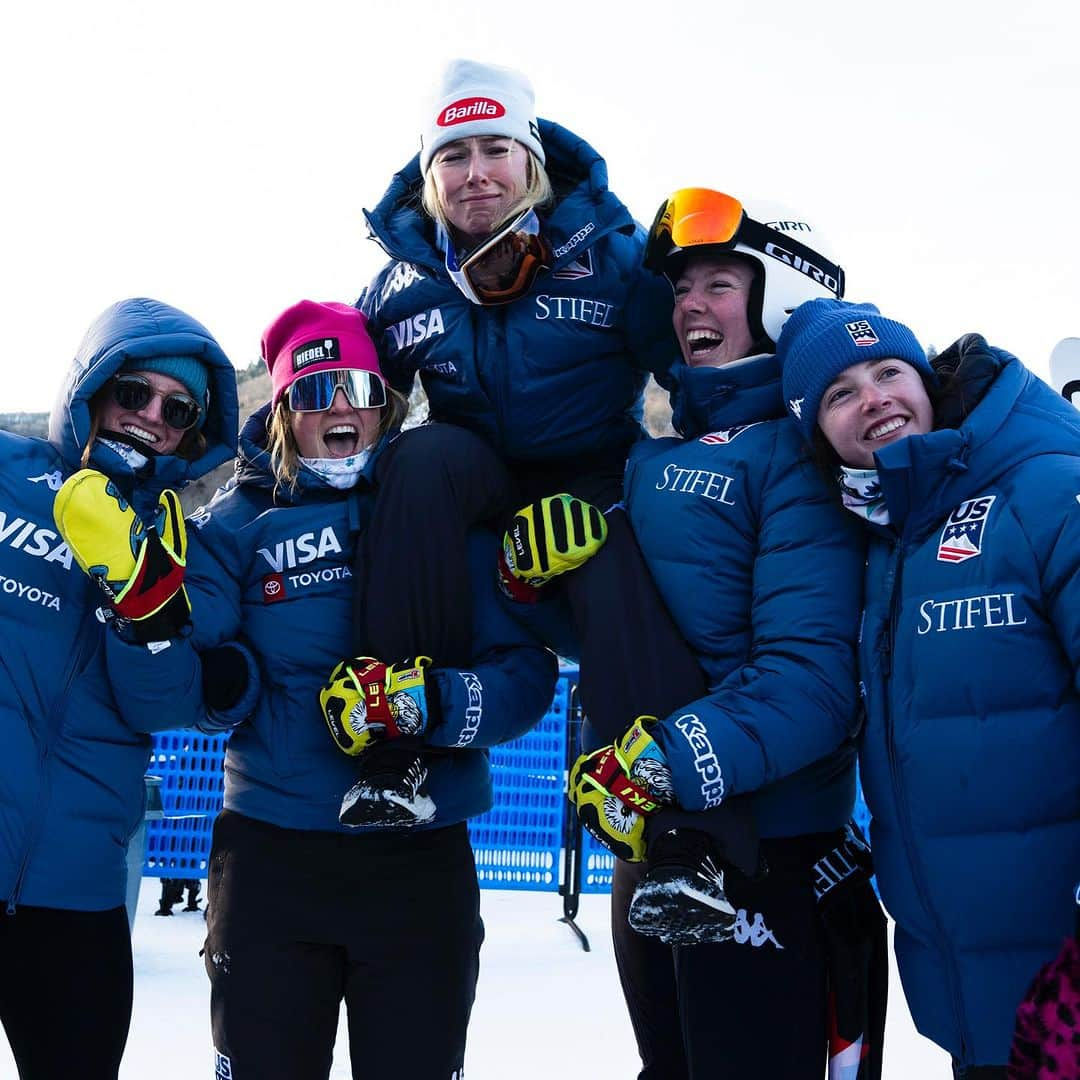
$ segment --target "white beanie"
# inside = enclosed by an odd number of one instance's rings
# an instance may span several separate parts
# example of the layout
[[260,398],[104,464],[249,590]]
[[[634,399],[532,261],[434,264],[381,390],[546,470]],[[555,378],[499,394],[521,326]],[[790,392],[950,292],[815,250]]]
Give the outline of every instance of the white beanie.
[[535,116],[534,94],[530,81],[522,74],[512,69],[465,59],[456,59],[449,62],[444,71],[421,138],[420,166],[422,174],[426,174],[433,156],[438,149],[451,142],[473,136],[498,136],[512,138],[530,149],[543,164],[545,159]]

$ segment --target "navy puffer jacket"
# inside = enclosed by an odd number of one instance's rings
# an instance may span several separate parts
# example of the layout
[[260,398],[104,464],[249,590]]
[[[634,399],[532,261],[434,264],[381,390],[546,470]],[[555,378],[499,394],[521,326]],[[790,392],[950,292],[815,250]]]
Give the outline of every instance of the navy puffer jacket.
[[385,373],[396,388],[408,394],[417,370],[427,393],[433,419],[454,423],[478,433],[508,461],[539,462],[622,455],[641,434],[641,394],[649,370],[661,377],[679,353],[671,327],[671,289],[664,279],[640,268],[645,235],[623,204],[608,190],[606,163],[586,142],[556,124],[542,120],[538,124],[558,202],[542,222],[556,258],[552,270],[542,273],[527,296],[505,306],[481,307],[471,304],[449,279],[432,222],[420,208],[421,178],[418,155],[397,175],[375,210],[366,214],[371,233],[391,258],[357,302],[369,319]]
[[[191,520],[194,535],[188,563],[188,579],[200,645],[242,638],[258,660],[262,685],[253,715],[233,731],[227,749],[225,807],[285,828],[352,832],[337,821],[342,798],[356,780],[356,764],[338,750],[320,712],[318,693],[332,669],[347,654],[351,637],[354,549],[375,505],[374,466],[386,439],[377,446],[353,490],[337,491],[304,466],[295,491],[275,485],[266,444],[267,405],[243,427],[236,478]],[[504,612],[495,587],[496,537],[477,530],[471,539],[469,554],[474,583],[474,662],[468,670],[435,669],[427,674],[427,693],[437,695],[441,724],[425,736],[431,746],[456,748],[454,754],[431,758],[429,786],[438,811],[431,828],[449,825],[489,810],[493,799],[486,747],[521,736],[543,716],[553,697],[556,661]],[[191,724],[199,701],[174,695],[174,710],[188,709]],[[181,674],[179,681],[198,686],[197,681]]]
[[866,616],[860,652],[868,716],[860,763],[882,900],[896,921],[895,946],[907,1001],[918,1029],[966,1065],[1007,1062],[1016,1008],[1039,967],[1055,955],[1072,926],[1072,896],[1080,855],[1080,414],[1009,355],[971,334],[938,359],[978,378],[991,369],[993,384],[961,424],[886,446],[876,457],[892,525],[875,529],[868,563]]
[[637,540],[671,615],[702,664],[710,688],[707,696],[662,719],[653,732],[671,767],[680,804],[690,810],[708,808],[731,794],[750,793],[762,837],[786,837],[841,828],[850,817],[854,798],[854,739],[857,729],[855,643],[861,600],[864,538],[836,503],[820,473],[810,463],[793,425],[784,420],[779,368],[774,356],[757,356],[719,368],[690,368],[680,362],[672,372],[674,414],[687,438],[646,441],[633,448],[626,475],[626,503]]
[[233,456],[238,412],[233,366],[204,327],[185,314],[157,301],[137,298],[113,305],[88,330],[51,416],[49,441],[0,433],[0,724],[4,747],[0,759],[0,892],[7,902],[95,912],[119,906],[125,900],[127,842],[145,813],[144,775],[150,751],[150,732],[170,727],[172,719],[155,710],[126,710],[121,704],[143,674],[128,673],[123,656],[153,659],[144,647],[126,644],[100,620],[104,597],[76,563],[55,530],[52,511],[54,496],[65,478],[77,470],[91,431],[90,399],[126,362],[158,356],[195,356],[211,370],[206,453],[196,461],[161,455],[136,472],[125,458],[98,442],[92,451],[91,465],[108,474],[143,510],[154,506],[162,487],[178,488]]

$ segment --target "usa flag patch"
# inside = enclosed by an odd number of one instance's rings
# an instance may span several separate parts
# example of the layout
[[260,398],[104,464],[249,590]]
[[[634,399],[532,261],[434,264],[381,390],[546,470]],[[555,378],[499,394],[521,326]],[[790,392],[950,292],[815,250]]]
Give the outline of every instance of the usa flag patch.
[[751,424],[739,425],[731,428],[709,433],[699,438],[700,443],[716,445],[720,445],[729,443],[742,432],[758,424],[756,422]]
[[937,551],[937,560],[949,563],[959,563],[978,556],[982,553],[984,532],[989,513],[997,496],[984,496],[962,502],[950,515],[942,532]]
[[551,277],[555,279],[566,280],[576,280],[593,276],[593,264],[591,250],[586,249],[579,257],[572,260],[565,266],[552,272]]
[[867,319],[850,322],[844,325],[856,346],[861,347],[871,346],[879,343],[879,339]]

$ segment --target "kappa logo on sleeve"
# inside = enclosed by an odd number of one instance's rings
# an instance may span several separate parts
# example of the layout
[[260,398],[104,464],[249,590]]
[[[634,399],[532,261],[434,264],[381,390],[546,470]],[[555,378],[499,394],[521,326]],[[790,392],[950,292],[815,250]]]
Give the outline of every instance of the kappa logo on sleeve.
[[466,747],[471,744],[478,732],[483,714],[483,685],[478,676],[473,672],[461,671],[459,674],[465,686],[466,692],[466,706],[464,712],[464,722],[455,745],[457,747]]
[[949,517],[940,537],[937,554],[937,561],[949,563],[961,563],[982,554],[985,529],[989,514],[997,496],[983,496],[963,502]]
[[32,483],[39,483],[44,482],[52,492],[58,492],[62,486],[63,480],[62,475],[60,471],[53,471],[34,477],[28,477],[27,480]]

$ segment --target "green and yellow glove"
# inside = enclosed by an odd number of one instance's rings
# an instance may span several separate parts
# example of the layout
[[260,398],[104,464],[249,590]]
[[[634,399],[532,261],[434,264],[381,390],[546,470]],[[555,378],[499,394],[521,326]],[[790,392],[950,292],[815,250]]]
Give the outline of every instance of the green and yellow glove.
[[505,533],[499,559],[499,580],[503,591],[513,599],[525,602],[536,602],[538,589],[557,576],[577,568],[599,551],[607,538],[607,524],[600,509],[567,493],[540,498],[517,512],[509,530]]
[[568,798],[575,806],[582,825],[602,844],[619,858],[629,862],[639,862],[645,859],[645,818],[675,801],[671,774],[662,751],[648,733],[647,726],[656,717],[640,717],[617,743],[579,757],[571,770],[568,785]]
[[191,609],[183,583],[186,561],[186,529],[178,494],[167,489],[160,494],[153,522],[147,524],[138,516],[113,482],[97,470],[83,469],[68,478],[57,493],[53,509],[55,524],[78,564],[104,592],[118,618],[118,627],[130,630],[133,639],[141,643],[172,638],[187,623]]
[[343,660],[334,668],[326,685],[320,690],[319,699],[323,716],[339,749],[352,757],[361,754],[375,742],[405,736],[422,736],[432,723],[432,711],[425,687],[425,668],[431,664],[431,657],[421,656],[396,665],[388,666],[370,656]]

